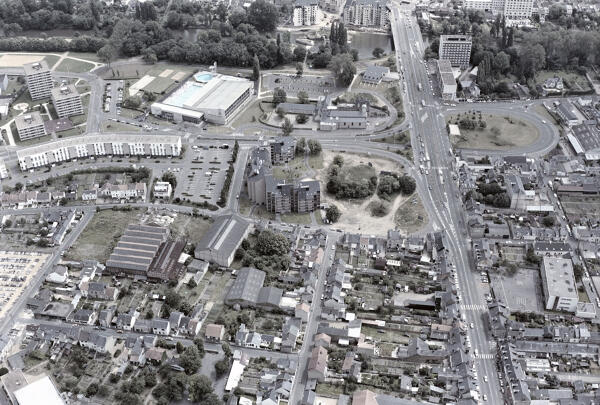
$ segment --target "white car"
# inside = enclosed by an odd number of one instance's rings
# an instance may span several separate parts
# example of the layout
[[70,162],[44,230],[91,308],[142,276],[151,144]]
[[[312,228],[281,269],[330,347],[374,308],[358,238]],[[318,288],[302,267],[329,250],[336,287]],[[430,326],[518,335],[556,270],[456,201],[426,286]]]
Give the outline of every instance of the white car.
[[470,324],[470,328],[473,329],[474,329],[474,323],[471,322]]
[[486,376],[483,377],[484,382],[488,382],[488,377]]

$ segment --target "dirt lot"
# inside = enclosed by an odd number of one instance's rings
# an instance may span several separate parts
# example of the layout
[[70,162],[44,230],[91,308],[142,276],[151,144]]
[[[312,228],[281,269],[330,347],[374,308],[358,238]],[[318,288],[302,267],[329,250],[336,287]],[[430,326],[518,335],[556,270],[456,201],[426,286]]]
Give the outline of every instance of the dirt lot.
[[139,221],[142,212],[136,208],[130,211],[122,211],[104,210],[96,213],[90,222],[66,255],[69,259],[78,260],[92,259],[104,263],[108,258],[117,240],[122,234],[127,226],[131,223]]
[[[339,221],[333,225],[336,228],[342,229],[349,232],[359,232],[364,234],[381,235],[386,235],[388,230],[395,221],[395,213],[405,201],[411,197],[397,195],[389,204],[390,208],[388,214],[382,217],[374,217],[364,214],[369,211],[367,208],[371,202],[381,201],[376,195],[357,201],[338,200],[324,192],[321,195],[322,202],[333,203],[338,206],[342,214]],[[338,153],[327,151],[323,152],[324,169],[317,171],[317,179],[321,181],[323,185],[326,184],[327,169],[332,162],[335,155],[340,154],[344,160],[344,166],[352,166],[365,165],[370,162],[378,174],[381,171],[386,171],[402,173],[402,168],[397,163],[384,159],[348,153]]]
[[417,231],[424,227],[428,222],[428,216],[420,198],[417,193],[415,193],[402,203],[395,212],[394,219],[396,226],[407,233],[412,233]]
[[[507,117],[487,114],[482,114],[480,119],[486,123],[486,127],[481,129],[471,130],[460,129],[461,136],[451,138],[452,145],[459,148],[474,149],[504,150],[529,145],[536,141],[539,136],[538,130],[527,122]],[[464,113],[450,116],[447,120],[448,123],[457,123],[462,118],[467,116],[472,119],[479,120],[480,114],[472,114]],[[495,128],[500,132],[496,133]]]

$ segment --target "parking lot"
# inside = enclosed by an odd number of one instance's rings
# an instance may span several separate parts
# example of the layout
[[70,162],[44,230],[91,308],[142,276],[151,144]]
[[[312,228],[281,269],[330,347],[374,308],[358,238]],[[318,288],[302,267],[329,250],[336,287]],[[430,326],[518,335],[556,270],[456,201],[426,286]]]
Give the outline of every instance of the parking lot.
[[175,192],[174,197],[200,203],[207,202],[214,205],[219,198],[229,164],[228,163],[231,158],[232,150],[229,146],[225,149],[215,146],[205,146],[203,147],[194,145],[187,153],[191,155],[191,161],[186,162],[186,168],[177,167],[170,170],[176,174],[178,183]]
[[295,75],[273,74],[268,74],[263,77],[263,85],[266,91],[271,91],[278,87],[282,88],[285,90],[289,97],[296,97],[297,93],[301,91],[306,91],[311,98],[323,95],[327,92],[331,93],[336,90],[333,76],[305,76],[299,77]]
[[519,311],[522,312],[535,312],[542,313],[544,311],[540,276],[538,271],[527,269],[519,269],[517,273],[511,277],[490,272],[491,284],[497,298],[505,303],[509,308],[511,312]]

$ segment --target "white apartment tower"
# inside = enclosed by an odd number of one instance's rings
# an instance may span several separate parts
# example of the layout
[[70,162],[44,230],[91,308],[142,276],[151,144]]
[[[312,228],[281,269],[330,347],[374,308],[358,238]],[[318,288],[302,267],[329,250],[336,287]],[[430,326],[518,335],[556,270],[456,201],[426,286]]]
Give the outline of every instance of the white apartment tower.
[[472,9],[491,13],[494,15],[504,15],[509,20],[518,20],[531,18],[533,10],[533,0],[464,0],[463,5],[464,9]]
[[53,104],[57,113],[60,118],[83,114],[83,108],[80,96],[74,85],[70,84],[65,86],[56,87],[51,90],[51,96]]
[[40,60],[42,61],[26,64],[24,66],[25,75],[27,84],[32,100],[37,100],[50,97],[52,86],[53,88],[51,72],[45,60]]
[[15,123],[19,137],[21,141],[40,137],[46,135],[46,132],[43,119],[40,114],[37,110],[36,112],[27,113],[20,115],[15,118]]
[[344,8],[343,15],[344,23],[347,25],[378,28],[387,28],[389,25],[389,10],[386,1],[378,0],[348,0]]
[[293,26],[305,26],[316,25],[320,23],[322,19],[322,13],[319,6],[318,0],[296,0],[293,11]]
[[440,35],[439,52],[439,60],[449,60],[453,67],[459,67],[462,69],[468,68],[470,60],[472,41],[471,36],[463,35]]

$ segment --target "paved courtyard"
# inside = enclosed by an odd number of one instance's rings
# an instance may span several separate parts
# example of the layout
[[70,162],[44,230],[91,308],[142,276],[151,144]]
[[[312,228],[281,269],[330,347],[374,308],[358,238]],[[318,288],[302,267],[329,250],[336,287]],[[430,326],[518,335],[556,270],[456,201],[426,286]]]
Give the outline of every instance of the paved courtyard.
[[515,275],[510,277],[490,272],[490,278],[491,284],[498,298],[504,302],[512,312],[518,311],[523,312],[537,312],[541,313],[544,311],[543,300],[542,283],[538,271],[527,269],[519,269]]

